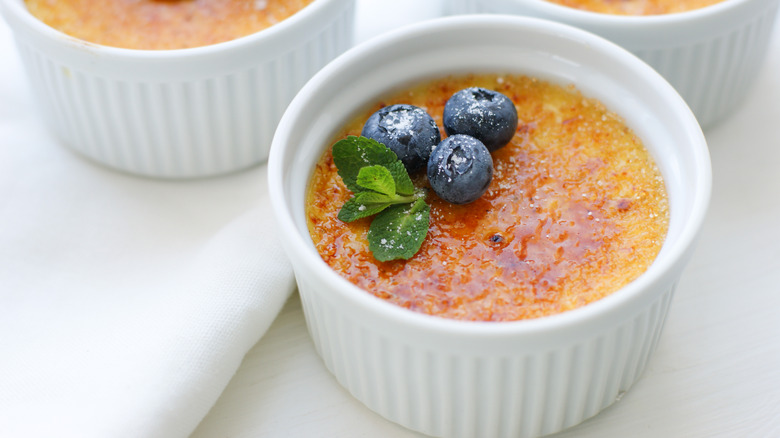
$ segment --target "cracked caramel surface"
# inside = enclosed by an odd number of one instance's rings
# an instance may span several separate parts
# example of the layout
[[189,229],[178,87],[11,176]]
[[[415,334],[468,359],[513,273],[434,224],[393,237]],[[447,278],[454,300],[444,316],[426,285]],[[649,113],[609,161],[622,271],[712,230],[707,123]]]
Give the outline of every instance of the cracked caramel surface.
[[[436,120],[444,137],[441,120],[444,103],[455,91],[474,85],[501,91],[514,102],[518,110],[519,126],[511,144],[493,153],[494,176],[488,191],[478,200],[468,205],[447,204],[430,191],[426,200],[431,206],[431,227],[419,252],[409,261],[379,262],[369,253],[366,237],[370,218],[346,224],[337,219],[338,210],[351,195],[338,177],[329,147],[314,170],[309,187],[306,210],[311,239],[324,261],[348,280],[376,296],[414,311],[462,320],[506,321],[541,317],[580,307],[614,292],[644,272],[658,254],[668,227],[668,206],[664,183],[658,169],[639,139],[618,118],[596,101],[584,97],[572,87],[561,87],[523,76],[483,75],[445,78],[417,85],[385,98],[353,120],[330,144],[348,135],[359,135],[363,122],[379,107],[402,102],[423,107]],[[417,186],[428,186],[424,172],[413,177]]]
[[269,27],[289,17],[303,8],[314,0],[117,0],[103,1],[81,0],[25,0],[31,14],[50,26],[73,37],[97,44],[122,48],[152,50],[189,48],[209,45],[231,40],[251,34]]

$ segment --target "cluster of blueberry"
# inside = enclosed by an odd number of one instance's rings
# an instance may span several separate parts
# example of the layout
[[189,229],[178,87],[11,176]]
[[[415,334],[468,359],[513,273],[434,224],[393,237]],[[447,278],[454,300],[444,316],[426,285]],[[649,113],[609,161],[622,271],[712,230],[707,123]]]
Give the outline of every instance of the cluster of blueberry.
[[473,87],[456,92],[445,104],[443,115],[444,129],[448,136],[442,141],[439,129],[431,116],[421,108],[405,104],[397,104],[380,109],[367,120],[360,135],[376,140],[393,150],[411,174],[427,166],[427,175],[431,187],[440,198],[455,204],[465,204],[475,201],[487,190],[493,176],[493,162],[490,153],[506,145],[514,135],[518,124],[516,108],[508,97],[495,91],[477,87]]

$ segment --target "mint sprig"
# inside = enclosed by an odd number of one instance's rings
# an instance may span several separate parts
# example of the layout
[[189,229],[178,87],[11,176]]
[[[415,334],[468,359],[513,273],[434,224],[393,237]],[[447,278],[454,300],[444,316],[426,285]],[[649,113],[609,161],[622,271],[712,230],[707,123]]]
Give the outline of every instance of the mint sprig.
[[341,178],[353,195],[342,207],[337,216],[341,221],[348,222],[375,215],[368,232],[369,249],[377,260],[384,261],[403,259],[407,260],[418,252],[427,234],[430,218],[430,208],[424,201],[425,191],[415,187],[403,164],[392,150],[375,140],[363,137],[350,136],[335,143],[332,150],[333,158]]
[[388,208],[374,218],[371,224],[367,235],[369,243],[369,249],[377,260],[384,261],[401,258],[408,259],[418,252],[428,232],[430,213],[430,208],[425,202],[423,198],[419,198],[410,204],[396,205]]

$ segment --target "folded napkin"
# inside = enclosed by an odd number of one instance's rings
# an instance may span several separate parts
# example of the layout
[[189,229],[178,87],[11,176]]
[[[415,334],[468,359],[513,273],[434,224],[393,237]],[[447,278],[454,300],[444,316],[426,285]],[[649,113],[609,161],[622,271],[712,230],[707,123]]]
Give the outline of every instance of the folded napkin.
[[[64,211],[42,207],[40,219],[13,220],[19,213],[6,211],[0,218],[3,228],[0,234],[0,307],[0,436],[159,437],[187,436],[217,399],[250,347],[264,334],[293,288],[292,272],[276,238],[267,206],[256,207],[206,238],[206,230],[189,229],[192,211],[182,211],[177,218],[169,208],[160,212],[170,227],[180,226],[187,231],[171,235],[154,227],[145,228],[136,220],[124,220],[116,214],[100,215],[86,203],[71,217],[56,225]],[[68,194],[66,202],[93,196],[89,185],[82,185],[82,191]],[[147,206],[146,218],[153,219],[155,206]],[[133,208],[142,208],[136,198]]]
[[120,174],[84,160],[63,147],[47,133],[31,106],[29,91],[6,28],[0,27],[0,110],[0,437],[184,437],[192,432],[217,399],[240,364],[244,355],[263,335],[294,288],[293,273],[276,235],[267,193],[266,169],[262,167],[228,176],[199,181],[157,181]]

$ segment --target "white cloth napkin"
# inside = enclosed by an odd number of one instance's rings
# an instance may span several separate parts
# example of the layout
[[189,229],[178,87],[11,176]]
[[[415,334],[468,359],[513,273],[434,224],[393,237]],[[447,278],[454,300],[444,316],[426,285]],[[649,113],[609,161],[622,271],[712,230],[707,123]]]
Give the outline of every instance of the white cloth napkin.
[[261,338],[294,288],[293,273],[276,235],[267,193],[265,167],[209,180],[177,182],[149,180],[121,174],[95,165],[66,150],[47,133],[33,109],[27,84],[7,28],[0,20],[0,437],[178,437],[190,434],[217,399],[250,348]]

